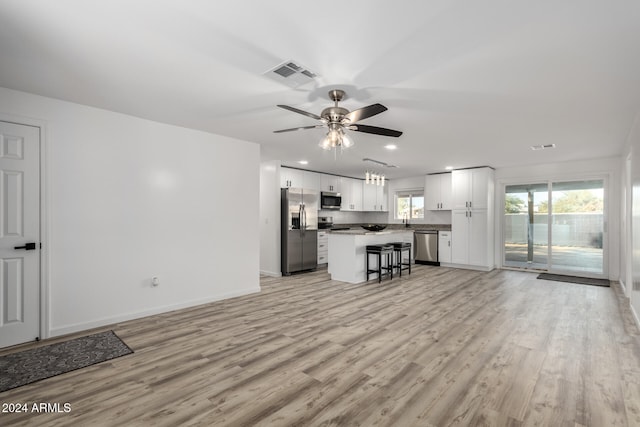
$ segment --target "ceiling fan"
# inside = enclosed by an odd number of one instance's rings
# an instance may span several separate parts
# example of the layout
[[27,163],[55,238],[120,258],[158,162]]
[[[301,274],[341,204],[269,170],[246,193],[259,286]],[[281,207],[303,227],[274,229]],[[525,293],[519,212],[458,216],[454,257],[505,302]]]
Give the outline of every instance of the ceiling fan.
[[327,127],[329,130],[326,136],[321,140],[320,145],[323,148],[329,150],[338,146],[348,148],[354,143],[344,130],[348,130],[392,137],[399,137],[403,133],[395,130],[379,127],[359,124],[358,122],[386,111],[386,107],[378,103],[367,106],[350,112],[349,110],[339,106],[338,103],[345,97],[345,92],[338,89],[329,91],[329,98],[335,102],[335,106],[326,108],[318,115],[289,106],[285,105],[276,105],[279,107],[321,121],[322,124],[278,130],[273,133],[280,133],[308,129]]

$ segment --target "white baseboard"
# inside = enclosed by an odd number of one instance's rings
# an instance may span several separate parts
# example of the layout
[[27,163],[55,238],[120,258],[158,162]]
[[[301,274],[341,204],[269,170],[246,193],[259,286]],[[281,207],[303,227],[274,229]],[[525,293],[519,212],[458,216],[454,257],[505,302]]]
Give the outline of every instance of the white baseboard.
[[281,277],[283,273],[279,272],[273,272],[264,270],[260,270],[260,274],[272,277]]
[[636,325],[640,331],[640,318],[633,305],[630,302],[629,306],[630,305],[631,312],[635,321]]
[[455,268],[472,270],[488,272],[494,270],[494,267],[480,266],[469,265],[463,264],[443,263],[439,264],[444,267],[448,267]]
[[618,282],[620,285],[623,292],[626,297],[627,295],[627,289],[625,284],[623,280],[621,279],[619,279]]
[[140,311],[102,318],[97,320],[52,328],[45,338],[49,338],[83,331],[127,321],[186,308],[197,306],[226,299],[260,292],[260,287],[240,290],[212,297],[195,300],[169,305],[162,306]]

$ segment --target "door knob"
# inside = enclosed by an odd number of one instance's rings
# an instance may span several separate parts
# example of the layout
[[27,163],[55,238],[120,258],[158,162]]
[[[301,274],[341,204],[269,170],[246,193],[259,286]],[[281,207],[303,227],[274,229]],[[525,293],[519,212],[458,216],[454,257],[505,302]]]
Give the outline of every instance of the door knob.
[[20,249],[31,250],[35,250],[36,248],[36,243],[34,242],[30,242],[32,243],[27,243],[23,246],[15,246],[14,249]]

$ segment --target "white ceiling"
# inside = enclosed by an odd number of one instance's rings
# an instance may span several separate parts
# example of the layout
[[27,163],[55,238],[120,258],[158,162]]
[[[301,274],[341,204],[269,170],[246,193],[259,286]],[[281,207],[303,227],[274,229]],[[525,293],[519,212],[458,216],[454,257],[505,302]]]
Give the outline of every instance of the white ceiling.
[[[391,178],[441,171],[448,165],[458,168],[482,165],[497,167],[619,156],[640,105],[640,3],[636,0],[489,1],[461,0],[354,0],[335,3],[283,0],[272,2],[256,0],[237,1],[77,0],[0,0],[0,86],[52,97],[259,143],[263,160],[278,159],[291,166],[301,159],[309,160],[308,169],[360,177],[371,164],[361,162],[364,156],[400,166],[383,171]],[[323,131],[315,129],[276,135],[272,130],[317,124],[313,119],[275,107],[281,103],[318,114],[331,103],[326,93],[332,88],[344,88],[348,98],[341,105],[351,110],[379,102],[390,109],[361,123],[404,131],[399,139],[354,132],[355,147],[340,153],[322,151],[317,144]],[[294,89],[264,77],[266,71],[285,61],[294,60],[320,75],[314,82]],[[531,152],[530,145],[554,143],[557,149]],[[392,141],[400,147],[391,153],[382,147]]]

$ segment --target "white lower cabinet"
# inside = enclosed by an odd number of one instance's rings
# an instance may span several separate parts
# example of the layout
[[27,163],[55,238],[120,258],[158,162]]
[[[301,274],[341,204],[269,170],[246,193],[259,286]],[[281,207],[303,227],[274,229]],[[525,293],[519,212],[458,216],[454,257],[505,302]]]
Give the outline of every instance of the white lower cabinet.
[[328,233],[325,231],[318,231],[317,236],[317,265],[328,264]]
[[455,264],[465,265],[474,268],[489,270],[493,269],[494,260],[493,259],[493,229],[489,214],[487,210],[475,210],[471,211],[463,210],[453,210],[452,215],[451,261]]
[[452,256],[451,243],[451,231],[439,231],[438,236],[438,261],[441,263],[451,263]]

